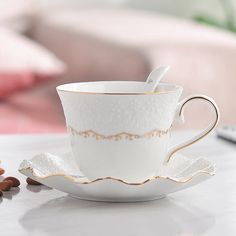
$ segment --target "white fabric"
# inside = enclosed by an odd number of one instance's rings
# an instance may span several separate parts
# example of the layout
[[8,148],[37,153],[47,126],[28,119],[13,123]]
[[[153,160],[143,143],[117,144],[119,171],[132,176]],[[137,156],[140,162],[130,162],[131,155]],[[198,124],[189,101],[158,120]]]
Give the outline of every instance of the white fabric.
[[0,25],[12,28],[13,29],[18,31],[22,31],[26,30],[26,29],[30,23],[30,19],[29,18],[34,12],[34,5],[32,0],[1,0],[0,3],[0,13],[1,11],[0,18]]
[[9,72],[7,73],[22,72],[35,72],[41,74],[59,74],[63,72],[64,68],[64,64],[51,53],[47,50],[41,46],[29,39],[23,36],[13,32],[12,31],[2,27],[0,27],[0,72],[3,73]]

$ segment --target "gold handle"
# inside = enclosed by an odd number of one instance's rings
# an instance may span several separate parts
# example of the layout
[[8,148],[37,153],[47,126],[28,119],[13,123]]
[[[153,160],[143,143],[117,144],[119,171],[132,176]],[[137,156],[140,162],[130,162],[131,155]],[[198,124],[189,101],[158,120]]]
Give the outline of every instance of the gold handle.
[[195,143],[203,138],[209,134],[217,125],[219,121],[219,111],[218,107],[212,98],[210,98],[204,95],[191,95],[180,102],[177,109],[177,118],[179,118],[183,119],[184,109],[187,103],[196,99],[199,100],[203,100],[209,103],[214,108],[215,116],[215,120],[204,130],[199,134],[187,141],[181,144],[179,144],[173,147],[169,150],[165,160],[166,163],[169,162],[170,158],[174,155],[173,154],[180,150],[185,148]]

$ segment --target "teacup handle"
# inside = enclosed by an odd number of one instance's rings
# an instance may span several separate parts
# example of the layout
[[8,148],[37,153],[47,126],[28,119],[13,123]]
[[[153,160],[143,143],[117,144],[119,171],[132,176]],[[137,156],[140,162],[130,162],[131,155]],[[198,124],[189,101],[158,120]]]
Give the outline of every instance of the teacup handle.
[[189,140],[170,148],[170,149],[167,154],[165,161],[167,164],[169,161],[174,153],[191,145],[200,140],[210,133],[216,126],[218,124],[219,118],[219,111],[218,107],[212,98],[208,97],[204,95],[191,95],[182,100],[178,105],[176,112],[176,118],[181,120],[184,121],[184,109],[187,103],[194,100],[202,100],[208,103],[214,108],[215,118],[213,122],[211,122],[209,126],[199,134]]

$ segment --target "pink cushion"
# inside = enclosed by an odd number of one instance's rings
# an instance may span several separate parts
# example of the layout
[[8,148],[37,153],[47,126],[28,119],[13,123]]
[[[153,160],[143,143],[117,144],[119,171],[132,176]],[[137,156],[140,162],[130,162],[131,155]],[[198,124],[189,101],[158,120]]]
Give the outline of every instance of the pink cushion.
[[[52,50],[56,55],[60,55],[67,63],[70,75],[74,76],[77,80],[101,80],[110,79],[144,80],[151,67],[155,67],[161,64],[171,64],[171,68],[164,81],[182,85],[184,89],[184,95],[195,93],[203,93],[214,98],[221,109],[221,123],[234,123],[236,115],[236,106],[232,106],[230,102],[235,95],[236,82],[235,78],[236,72],[236,34],[192,22],[140,11],[105,9],[87,9],[85,10],[65,10],[49,12],[47,16],[43,15],[41,20],[35,24],[32,34],[34,38]],[[191,121],[189,127],[200,127],[205,119],[206,107],[195,109],[185,121]],[[64,43],[67,47],[61,47],[58,38]],[[83,60],[76,60],[78,53]],[[187,112],[193,108],[187,108]],[[72,44],[70,41],[73,36]]]
[[32,87],[35,83],[46,80],[51,79],[63,73],[64,71],[64,64],[60,61],[51,53],[47,50],[32,41],[21,35],[19,35],[9,30],[4,28],[0,28],[0,98],[5,96],[12,92]]

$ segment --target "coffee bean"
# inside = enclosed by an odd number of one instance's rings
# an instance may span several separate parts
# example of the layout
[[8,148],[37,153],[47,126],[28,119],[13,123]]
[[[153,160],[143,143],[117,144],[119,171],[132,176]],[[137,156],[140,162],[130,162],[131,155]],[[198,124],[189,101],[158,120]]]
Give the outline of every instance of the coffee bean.
[[9,191],[13,185],[13,182],[11,180],[8,180],[0,182],[0,190],[5,191]]
[[40,185],[42,184],[28,177],[26,180],[26,182],[30,185]]
[[4,169],[0,167],[0,175],[2,175],[6,172],[5,171]]
[[9,180],[13,182],[13,187],[18,187],[20,184],[20,182],[17,178],[10,176],[3,179],[3,181],[5,181]]

